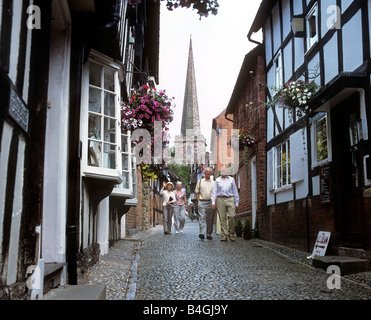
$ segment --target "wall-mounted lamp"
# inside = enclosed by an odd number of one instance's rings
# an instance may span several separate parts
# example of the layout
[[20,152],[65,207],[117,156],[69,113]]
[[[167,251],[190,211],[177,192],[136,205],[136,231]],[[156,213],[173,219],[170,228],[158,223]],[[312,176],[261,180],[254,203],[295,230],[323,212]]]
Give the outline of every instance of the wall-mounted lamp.
[[149,76],[148,79],[148,84],[152,89],[155,88],[156,88],[156,84],[155,79],[153,76]]
[[291,24],[292,31],[295,37],[304,37],[305,21],[305,20],[304,16],[300,15],[298,15],[292,17]]

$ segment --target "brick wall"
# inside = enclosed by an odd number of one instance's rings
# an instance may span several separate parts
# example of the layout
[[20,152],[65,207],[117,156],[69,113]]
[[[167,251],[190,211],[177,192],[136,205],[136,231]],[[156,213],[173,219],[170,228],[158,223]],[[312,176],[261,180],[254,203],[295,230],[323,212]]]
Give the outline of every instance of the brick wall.
[[126,234],[128,234],[129,229],[141,229],[141,225],[140,216],[141,218],[142,205],[141,205],[143,198],[142,189],[143,187],[142,182],[141,171],[141,167],[137,165],[137,196],[138,204],[136,207],[132,207],[126,214]]
[[256,145],[248,150],[248,161],[244,161],[244,152],[240,150],[239,159],[239,171],[236,177],[240,176],[240,187],[239,191],[240,197],[240,206],[237,214],[246,214],[251,217],[252,205],[252,194],[251,159],[256,157],[256,177],[257,197],[256,220],[256,226],[259,235],[261,227],[261,220],[264,214],[266,205],[266,153],[265,149],[266,143],[266,121],[265,94],[265,75],[264,58],[258,56],[255,62],[245,72],[250,74],[245,84],[243,92],[240,95],[237,106],[234,111],[233,118],[235,119],[234,124],[234,129],[242,129],[246,127],[256,130]]
[[[214,173],[215,177],[216,177],[222,165],[230,165],[233,161],[233,157],[231,145],[227,143],[230,141],[233,127],[233,123],[225,118],[225,109],[218,117],[214,118],[213,129],[217,130],[219,128],[227,131],[228,134],[226,136],[217,133],[217,162],[214,167]],[[221,161],[225,159],[223,159],[222,155],[223,153],[229,158],[228,161]],[[233,116],[229,115],[229,117],[232,121]],[[215,152],[214,150],[211,151]]]
[[340,237],[336,232],[334,215],[332,205],[322,205],[318,196],[308,198],[308,200],[304,199],[282,203],[266,207],[266,213],[260,217],[260,238],[305,251],[312,252],[315,241],[319,231],[327,231],[331,232],[331,237],[328,249],[328,254],[334,253],[335,248],[339,245]]
[[153,206],[155,201],[156,208],[162,209],[162,198],[158,195],[154,197],[153,191],[150,184],[142,181],[141,171],[141,167],[139,165],[137,168],[137,197],[138,203],[136,207],[132,207],[126,214],[126,231],[127,235],[136,230],[146,230],[152,227],[154,224],[153,220],[155,220],[155,224],[162,224],[162,215],[156,212],[155,215],[155,219],[153,219]]

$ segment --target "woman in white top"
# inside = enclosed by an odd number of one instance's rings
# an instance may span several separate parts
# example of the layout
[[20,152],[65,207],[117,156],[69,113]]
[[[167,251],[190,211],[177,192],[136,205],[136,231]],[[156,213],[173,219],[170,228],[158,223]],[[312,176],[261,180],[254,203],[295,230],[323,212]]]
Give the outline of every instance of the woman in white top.
[[[174,209],[173,204],[176,200],[174,191],[174,187],[173,183],[169,182],[165,183],[166,182],[163,182],[163,186],[160,192],[160,196],[161,194],[163,198],[163,223],[164,233],[165,235],[169,235],[171,234],[171,230],[173,211]],[[166,191],[164,191],[165,186],[166,187]]]

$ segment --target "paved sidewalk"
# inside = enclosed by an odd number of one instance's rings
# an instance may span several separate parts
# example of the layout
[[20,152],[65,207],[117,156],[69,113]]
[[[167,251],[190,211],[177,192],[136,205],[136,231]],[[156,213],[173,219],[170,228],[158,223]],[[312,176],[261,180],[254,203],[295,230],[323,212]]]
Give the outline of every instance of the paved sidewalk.
[[173,234],[165,237],[161,226],[136,234],[132,238],[120,241],[112,248],[107,256],[103,256],[99,262],[89,270],[80,283],[101,283],[106,285],[106,299],[111,300],[135,299],[142,300],[297,300],[339,300],[348,299],[353,300],[371,300],[371,272],[343,277],[341,282],[342,290],[329,290],[325,284],[329,276],[325,271],[312,267],[307,253],[257,239],[246,241],[239,237],[235,243],[220,243],[220,236],[213,235],[214,240],[199,240],[198,235],[198,223],[187,220],[184,234]]

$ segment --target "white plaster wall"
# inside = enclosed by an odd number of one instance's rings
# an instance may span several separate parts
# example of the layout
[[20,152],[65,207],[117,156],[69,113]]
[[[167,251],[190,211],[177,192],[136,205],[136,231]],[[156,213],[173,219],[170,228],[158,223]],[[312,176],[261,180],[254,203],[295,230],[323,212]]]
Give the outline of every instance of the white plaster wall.
[[18,251],[19,245],[20,227],[22,215],[23,203],[23,193],[24,171],[25,141],[20,138],[18,147],[17,170],[15,180],[15,185],[14,189],[19,192],[14,192],[12,218],[11,227],[9,247],[8,266],[7,271],[7,285],[14,284],[17,280],[17,276],[18,268],[14,267],[17,266],[19,250]]
[[272,21],[273,29],[273,38],[274,52],[273,56],[275,56],[281,45],[282,40],[281,39],[281,25],[280,20],[279,3],[277,2],[272,11]]
[[266,59],[266,63],[269,64],[273,57],[272,56],[272,44],[271,46],[272,41],[272,37],[271,28],[270,19],[268,19],[265,25],[265,42]]
[[[326,34],[329,30],[330,30],[327,25],[327,24],[329,17],[331,21],[333,20],[332,17],[334,13],[331,10],[334,9],[329,7],[332,6],[336,6],[337,2],[336,0],[322,0],[320,1],[321,5],[321,22],[320,20],[321,26],[321,31],[322,39]],[[329,14],[327,11],[329,10],[329,8],[331,9]]]
[[287,45],[283,50],[283,57],[284,77],[284,82],[287,82],[292,77],[293,73],[293,66],[292,62],[293,58],[292,49],[292,41],[289,41],[289,43]]
[[20,34],[22,19],[21,20],[22,12],[23,0],[13,1],[12,20],[13,18],[11,37],[11,46],[10,57],[9,72],[9,76],[13,83],[16,83],[19,51],[20,41]]
[[97,212],[98,216],[97,237],[97,241],[100,247],[100,255],[104,255],[108,254],[109,250],[109,197],[107,197],[100,202]]
[[282,9],[283,35],[283,40],[287,37],[291,30],[291,17],[290,0],[282,0]]
[[363,51],[362,26],[362,21],[361,10],[359,10],[350,21],[345,24],[342,30],[343,34],[343,67],[345,72],[351,72],[358,68],[363,62]]
[[338,58],[338,49],[337,32],[335,32],[331,39],[328,41],[324,47],[324,61],[326,61],[324,68],[325,76],[325,84],[326,84],[334,78],[339,73]]
[[4,124],[1,140],[0,159],[0,181],[4,182],[0,184],[0,200],[1,198],[0,205],[0,257],[2,253],[3,230],[4,208],[5,202],[6,190],[7,172],[9,155],[9,151],[11,140],[13,130],[11,126],[5,121]]

